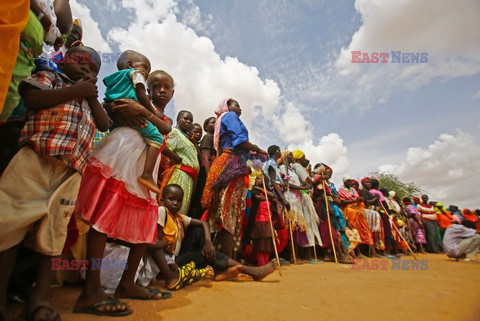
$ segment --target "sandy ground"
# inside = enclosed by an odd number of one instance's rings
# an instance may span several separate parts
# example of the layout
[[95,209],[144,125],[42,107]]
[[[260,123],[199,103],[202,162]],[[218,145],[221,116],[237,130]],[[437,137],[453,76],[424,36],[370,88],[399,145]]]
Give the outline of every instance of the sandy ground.
[[[216,282],[208,278],[174,293],[172,298],[167,300],[149,301],[128,300],[135,313],[128,316],[119,318],[101,318],[105,320],[189,320],[335,320],[435,320],[476,321],[480,320],[480,262],[456,262],[448,259],[443,255],[431,255],[423,254],[418,259],[425,260],[422,266],[426,270],[392,270],[392,265],[390,261],[383,263],[387,270],[352,270],[353,266],[330,263],[281,266],[281,277],[277,270],[261,282],[253,282],[249,277],[241,275],[236,281]],[[78,321],[90,321],[99,317],[91,315],[74,314],[70,311],[80,290],[76,287],[52,288],[52,304],[61,315],[63,320]],[[9,317],[19,310],[19,306],[9,307]],[[153,285],[164,289],[163,282],[155,282]],[[368,259],[368,266],[372,265],[373,259]],[[411,260],[413,257],[405,257],[401,260]]]

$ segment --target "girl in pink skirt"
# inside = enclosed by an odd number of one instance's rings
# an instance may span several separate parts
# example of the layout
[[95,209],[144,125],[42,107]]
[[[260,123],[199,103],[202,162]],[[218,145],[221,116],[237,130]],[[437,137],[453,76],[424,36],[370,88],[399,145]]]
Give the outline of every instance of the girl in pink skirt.
[[[162,293],[157,289],[141,287],[135,283],[135,276],[138,266],[148,243],[155,243],[157,235],[158,204],[154,193],[137,183],[137,179],[142,173],[145,162],[147,146],[143,138],[136,130],[126,127],[119,127],[111,132],[93,152],[83,176],[75,210],[91,226],[88,237],[87,256],[90,262],[86,275],[86,282],[82,292],[77,300],[74,312],[100,315],[119,316],[128,314],[132,312],[126,304],[113,297],[109,297],[102,289],[100,281],[100,269],[97,263],[102,260],[107,238],[119,240],[130,244],[130,250],[127,262],[120,267],[120,261],[116,266],[125,270],[115,293],[115,297],[139,299],[159,299],[169,297],[170,293]],[[150,95],[155,105],[161,104],[164,108],[173,95],[173,78],[165,73],[154,78],[154,83],[149,83]],[[127,115],[137,115],[153,123],[162,135],[168,134],[172,128],[154,114],[130,100],[121,108],[113,108]],[[154,178],[158,175],[159,154],[154,172]]]

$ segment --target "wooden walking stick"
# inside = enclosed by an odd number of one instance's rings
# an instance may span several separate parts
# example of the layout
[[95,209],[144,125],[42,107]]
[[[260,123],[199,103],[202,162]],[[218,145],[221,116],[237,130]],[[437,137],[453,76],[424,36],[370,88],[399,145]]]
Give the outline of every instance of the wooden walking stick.
[[333,241],[333,238],[331,224],[329,208],[329,206],[326,191],[326,186],[325,182],[322,176],[322,182],[324,195],[324,199],[327,213],[327,218],[329,230],[330,238],[334,254],[335,262],[337,265],[338,263],[338,261],[336,253],[335,245]]
[[274,248],[274,250],[278,265],[278,271],[280,276],[282,275],[280,269],[280,261],[276,245],[275,240],[275,232],[273,226],[272,218],[270,208],[270,202],[269,202],[266,188],[264,175],[262,173],[262,182],[265,195],[265,198],[267,202],[267,208],[269,219],[270,226],[272,235],[272,240]]
[[[394,223],[395,222],[391,222],[394,224],[391,224],[399,235],[400,235],[400,237],[406,244],[408,249],[412,254],[413,258],[414,256],[415,261],[418,261],[418,259],[415,254],[412,250],[408,243],[398,229]],[[388,211],[385,208],[382,202],[380,201],[378,202],[382,205],[381,206],[387,215],[388,215]]]

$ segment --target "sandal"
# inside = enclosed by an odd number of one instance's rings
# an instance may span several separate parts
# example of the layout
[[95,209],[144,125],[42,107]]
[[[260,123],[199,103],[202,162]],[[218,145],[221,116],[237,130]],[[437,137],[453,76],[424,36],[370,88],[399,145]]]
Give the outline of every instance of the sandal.
[[181,288],[186,285],[192,274],[195,268],[195,264],[193,261],[183,266],[178,268],[179,276],[178,280],[172,285],[167,287],[168,290],[173,291],[179,290]]
[[115,317],[116,316],[125,316],[131,314],[133,311],[130,309],[121,310],[113,311],[102,311],[97,308],[108,305],[113,305],[115,306],[124,304],[116,298],[112,297],[107,299],[96,302],[86,307],[75,307],[73,310],[74,313],[80,313]]
[[[158,289],[154,288],[147,287],[145,288],[149,291],[149,295],[145,297],[138,297],[134,296],[128,297],[128,299],[143,300],[154,300],[167,299],[172,297],[172,293],[170,292],[163,292]],[[157,294],[161,294],[161,296],[160,298],[156,298]]]

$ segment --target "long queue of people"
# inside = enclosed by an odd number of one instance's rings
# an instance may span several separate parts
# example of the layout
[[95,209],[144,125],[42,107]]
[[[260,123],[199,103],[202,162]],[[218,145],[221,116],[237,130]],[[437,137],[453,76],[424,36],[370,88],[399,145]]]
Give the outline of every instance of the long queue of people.
[[[120,55],[117,63],[118,71],[102,80],[107,88],[102,103],[98,101],[97,78],[102,61],[95,50],[81,43],[82,28],[80,22],[69,17],[56,17],[54,7],[36,6],[40,1],[32,1],[19,54],[3,108],[1,129],[8,140],[2,141],[2,173],[0,177],[0,320],[4,317],[8,299],[16,298],[27,302],[22,315],[28,319],[61,319],[48,302],[48,290],[52,283],[75,282],[84,279],[72,312],[112,316],[126,316],[133,311],[121,298],[155,300],[172,298],[172,293],[211,274],[215,281],[235,279],[241,272],[260,282],[281,264],[332,261],[348,264],[356,257],[398,257],[411,251],[439,253],[443,250],[451,258],[473,260],[480,246],[478,212],[451,206],[447,210],[441,203],[429,201],[427,196],[400,199],[396,193],[383,188],[376,179],[366,177],[358,181],[348,176],[343,177],[343,186],[337,189],[330,181],[332,168],[322,163],[311,166],[302,150],[282,150],[275,144],[264,150],[249,140],[248,130],[240,119],[242,111],[238,100],[225,98],[202,125],[194,123],[194,114],[186,109],[178,112],[175,123],[165,115],[165,108],[175,93],[175,82],[170,74],[162,70],[151,71],[150,59],[138,52],[129,49]],[[55,22],[70,22],[66,37],[43,38],[45,29],[60,34]],[[165,282],[166,292],[148,285],[159,277]],[[43,22],[44,28],[34,28]]]

